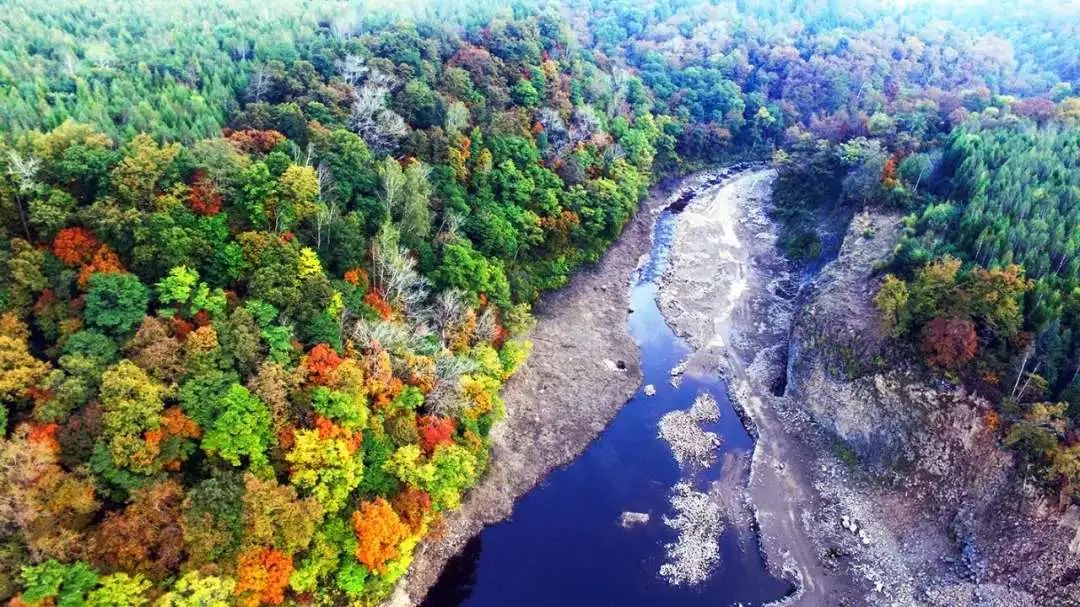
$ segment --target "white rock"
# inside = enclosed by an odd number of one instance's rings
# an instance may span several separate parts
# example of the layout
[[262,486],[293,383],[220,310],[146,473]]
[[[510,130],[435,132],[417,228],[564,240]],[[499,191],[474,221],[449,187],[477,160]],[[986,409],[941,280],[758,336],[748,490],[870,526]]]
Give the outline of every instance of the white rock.
[[706,580],[719,563],[719,539],[724,527],[719,506],[708,494],[696,491],[687,483],[679,483],[672,489],[671,504],[676,514],[672,517],[664,516],[664,522],[679,534],[676,541],[665,545],[668,560],[660,567],[660,574],[673,585],[696,585]]
[[716,448],[722,443],[717,433],[704,431],[700,426],[701,423],[719,421],[720,413],[717,401],[707,393],[698,396],[689,410],[678,410],[669,412],[662,417],[658,425],[660,437],[668,443],[675,459],[681,468],[694,467],[703,469],[712,465],[716,456]]
[[649,384],[644,387],[644,394],[647,396],[654,396],[657,391],[653,384]]

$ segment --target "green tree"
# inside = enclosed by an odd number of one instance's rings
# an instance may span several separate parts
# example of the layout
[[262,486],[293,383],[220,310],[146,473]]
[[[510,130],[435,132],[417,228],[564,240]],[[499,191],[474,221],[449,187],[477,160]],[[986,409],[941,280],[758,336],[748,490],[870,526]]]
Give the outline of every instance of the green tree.
[[328,514],[335,514],[345,507],[349,495],[359,484],[363,475],[363,462],[355,453],[355,449],[344,439],[338,438],[322,439],[316,430],[300,430],[295,433],[295,443],[293,449],[286,454],[286,459],[291,465],[291,482],[306,493],[314,497]]
[[230,607],[234,603],[233,594],[236,583],[232,578],[200,574],[196,571],[192,571],[185,574],[176,581],[171,590],[160,597],[155,604],[159,607]]
[[150,294],[149,290],[136,276],[126,273],[97,273],[90,276],[86,295],[84,315],[89,325],[115,337],[122,337],[130,334],[142,320],[146,312]]
[[161,463],[156,460],[157,453],[154,444],[148,444],[144,439],[144,432],[158,430],[161,424],[161,414],[164,409],[165,388],[153,380],[141,369],[129,361],[122,360],[103,372],[99,397],[102,413],[102,430],[101,439],[109,455],[116,466],[141,474],[153,473],[159,469]]
[[234,466],[241,466],[241,457],[246,457],[252,468],[258,470],[269,464],[266,452],[273,442],[270,414],[265,404],[240,384],[232,384],[217,399],[215,406],[217,410],[213,420],[205,430],[201,443],[202,449],[209,454],[217,456]]
[[902,280],[891,274],[887,274],[874,299],[875,304],[882,315],[883,322],[888,332],[895,337],[906,333],[910,324],[910,318],[908,309],[909,295],[907,284]]
[[541,100],[540,94],[529,80],[521,79],[512,87],[512,95],[515,101],[526,107],[535,107],[539,105]]
[[51,559],[40,564],[23,567],[21,575],[24,590],[20,597],[23,602],[30,605],[38,605],[48,599],[53,599],[58,607],[83,607],[86,603],[86,594],[98,584],[99,576],[90,566],[80,560],[67,565]]
[[140,575],[132,577],[124,573],[116,573],[101,578],[99,587],[90,592],[85,603],[85,607],[140,607],[149,601],[145,594],[151,587],[151,583]]

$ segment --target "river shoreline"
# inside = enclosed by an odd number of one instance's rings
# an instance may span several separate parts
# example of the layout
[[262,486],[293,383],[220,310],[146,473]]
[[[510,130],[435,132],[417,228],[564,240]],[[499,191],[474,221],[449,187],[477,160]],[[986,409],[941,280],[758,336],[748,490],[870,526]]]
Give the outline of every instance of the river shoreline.
[[864,593],[853,577],[827,566],[819,531],[829,523],[821,520],[822,505],[815,487],[815,469],[831,457],[799,411],[784,397],[789,339],[799,286],[799,271],[776,249],[777,228],[768,215],[771,205],[771,183],[776,173],[766,168],[748,172],[699,196],[680,214],[670,266],[660,285],[660,307],[671,327],[697,349],[686,362],[687,375],[721,375],[727,382],[732,403],[755,440],[748,474],[723,490],[740,494],[752,515],[763,554],[772,574],[795,583],[797,591],[777,604],[819,605],[857,604]]
[[642,377],[638,346],[630,334],[627,323],[630,293],[638,268],[650,250],[653,226],[663,209],[689,199],[693,194],[738,172],[743,166],[703,171],[655,187],[621,235],[599,263],[576,273],[567,287],[545,295],[534,308],[537,324],[528,337],[533,343],[533,353],[518,374],[507,383],[503,392],[508,416],[492,430],[492,461],[482,481],[467,494],[460,509],[446,516],[442,538],[425,540],[416,550],[414,562],[386,606],[403,607],[420,603],[450,559],[462,550],[467,542],[486,526],[510,517],[516,499],[544,480],[549,472],[574,460],[639,389]]

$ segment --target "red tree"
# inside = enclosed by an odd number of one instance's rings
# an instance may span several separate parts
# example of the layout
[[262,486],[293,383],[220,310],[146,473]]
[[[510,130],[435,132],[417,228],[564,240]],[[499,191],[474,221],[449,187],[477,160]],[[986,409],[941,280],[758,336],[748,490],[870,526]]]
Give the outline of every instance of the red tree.
[[890,157],[885,163],[882,169],[881,176],[881,184],[887,189],[893,189],[899,186],[899,182],[897,170],[897,162],[895,157]]
[[191,208],[195,213],[206,216],[211,216],[215,215],[220,211],[222,202],[222,195],[218,192],[214,183],[201,170],[195,172],[195,178],[189,194],[189,204]]
[[352,524],[358,539],[356,553],[357,560],[371,570],[380,573],[384,573],[386,563],[398,556],[400,544],[408,535],[409,529],[386,500],[380,497],[370,502],[362,502],[359,509],[352,514]]
[[921,350],[929,365],[951,370],[957,370],[973,359],[979,349],[974,324],[971,320],[935,318],[924,326],[921,332]]
[[247,551],[239,556],[237,570],[237,581],[234,593],[239,597],[238,604],[244,607],[256,607],[260,605],[278,605],[284,602],[284,593],[293,570],[292,558],[278,550],[270,548],[260,548]]
[[92,259],[100,244],[90,231],[81,227],[62,228],[56,235],[53,242],[53,252],[55,256],[68,266],[77,267]]
[[420,531],[425,517],[432,511],[432,503],[429,494],[422,490],[412,487],[408,487],[393,498],[392,503],[393,508],[399,515],[402,521],[415,533]]
[[285,139],[284,135],[277,131],[271,130],[246,129],[233,132],[227,135],[228,139],[236,144],[244,151],[251,153],[259,153],[264,154],[268,153],[276,146]]
[[305,362],[308,378],[311,382],[320,385],[329,385],[333,380],[334,372],[343,360],[335,351],[326,344],[318,344],[311,349]]
[[1053,118],[1057,110],[1056,104],[1049,99],[1041,97],[1034,97],[1021,100],[1015,103],[1011,107],[1012,111],[1021,116],[1031,119],[1041,125]]
[[418,419],[418,429],[421,440],[421,444],[427,454],[431,455],[439,445],[453,443],[453,435],[455,428],[455,424],[453,418],[445,418],[432,415],[423,416]]
[[101,245],[95,252],[91,261],[82,267],[77,278],[77,282],[80,288],[85,289],[88,283],[90,276],[96,273],[113,273],[124,272],[125,268],[116,253],[111,250],[107,245]]
[[344,280],[354,286],[361,287],[366,290],[369,288],[369,277],[365,270],[358,268],[354,268],[344,272]]
[[389,320],[393,318],[393,310],[389,303],[377,292],[373,290],[365,294],[363,301],[377,312],[382,319]]
[[325,440],[342,439],[346,441],[349,452],[354,453],[363,445],[363,432],[360,430],[349,430],[336,424],[331,420],[320,415],[315,415],[315,429],[318,431],[320,439]]

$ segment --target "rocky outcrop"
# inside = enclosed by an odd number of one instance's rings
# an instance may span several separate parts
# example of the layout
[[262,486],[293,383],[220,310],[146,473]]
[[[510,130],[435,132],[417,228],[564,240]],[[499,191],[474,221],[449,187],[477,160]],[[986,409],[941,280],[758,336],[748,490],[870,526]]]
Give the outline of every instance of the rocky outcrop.
[[999,448],[997,429],[987,417],[991,404],[926,372],[908,352],[890,342],[879,324],[872,300],[881,280],[876,271],[891,253],[900,233],[899,216],[861,213],[852,222],[837,258],[802,292],[792,331],[788,367],[787,402],[805,412],[815,425],[834,437],[837,456],[849,466],[833,472],[833,483],[823,476],[817,482],[827,511],[861,529],[848,540],[836,540],[838,553],[847,555],[846,565],[872,583],[882,604],[979,605],[1080,605],[1080,541],[1076,541],[1080,513],[1055,509],[1017,477],[1011,454]]

